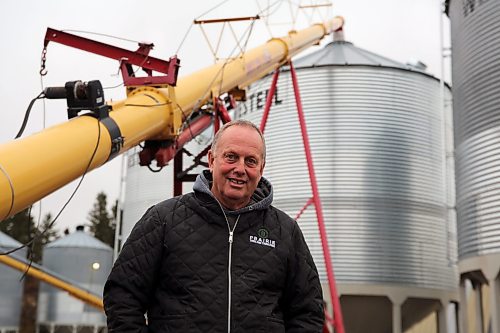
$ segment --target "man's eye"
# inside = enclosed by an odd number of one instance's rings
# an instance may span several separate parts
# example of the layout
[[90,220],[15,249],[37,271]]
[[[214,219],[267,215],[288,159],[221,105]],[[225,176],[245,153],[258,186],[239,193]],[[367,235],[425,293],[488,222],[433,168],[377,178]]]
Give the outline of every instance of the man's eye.
[[226,154],[225,156],[228,161],[233,161],[237,160],[237,156],[234,154]]
[[246,160],[247,164],[250,166],[256,166],[258,162],[257,161],[257,160],[253,158],[250,158]]

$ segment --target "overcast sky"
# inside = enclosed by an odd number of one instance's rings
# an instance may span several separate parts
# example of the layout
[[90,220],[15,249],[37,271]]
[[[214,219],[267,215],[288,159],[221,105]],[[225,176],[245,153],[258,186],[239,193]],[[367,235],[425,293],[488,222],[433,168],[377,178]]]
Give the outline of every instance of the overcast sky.
[[[201,18],[212,18],[256,15],[259,10],[254,0],[213,1],[209,0],[160,1],[140,0],[101,1],[89,0],[83,2],[47,0],[3,0],[0,6],[0,41],[2,45],[0,55],[0,64],[2,71],[0,82],[1,109],[0,114],[0,144],[6,143],[14,137],[20,126],[28,104],[42,89],[39,73],[43,39],[47,27],[63,30],[87,31],[117,36],[135,41],[153,42],[155,46],[151,56],[167,59],[175,54],[185,34],[192,24],[193,20],[218,4],[223,4]],[[343,16],[345,20],[345,38],[360,47],[401,62],[420,60],[427,65],[430,73],[440,78],[440,0],[333,0],[330,14]],[[99,79],[105,87],[120,85],[120,77],[116,75],[119,64],[112,60],[56,44],[49,44],[47,62],[48,75],[43,78],[43,86],[63,86],[66,81]],[[118,157],[107,165],[87,175],[76,195],[58,220],[57,229],[62,230],[86,223],[86,218],[98,192],[104,191],[112,201],[118,197],[122,157]],[[180,77],[214,63],[213,59],[199,27],[193,26],[178,54],[181,64]],[[66,106],[64,101],[46,101],[45,106],[45,118],[43,103],[39,101],[35,104],[25,135],[40,131],[44,126],[48,127],[66,120]],[[289,1],[282,1],[280,7],[276,6],[270,28],[273,35],[278,37],[291,28]],[[42,212],[56,214],[64,204],[76,186],[74,182],[42,200]],[[258,22],[249,41],[249,46],[260,45],[271,37],[263,22]],[[130,49],[137,49],[135,43],[78,33],[84,36]],[[125,95],[123,87],[105,90],[106,99],[123,99]],[[303,28],[308,25],[305,13],[300,12],[296,28]],[[226,34],[223,44],[227,50],[235,44]],[[444,18],[445,36],[449,35],[449,21]],[[258,3],[262,9],[275,1],[262,1]],[[209,28],[214,44],[216,40],[213,26]],[[246,27],[241,23],[235,27],[239,32]],[[39,206],[34,205],[33,212],[38,216]],[[320,14],[314,14],[315,21],[320,21]],[[445,70],[445,78],[449,79],[449,70]],[[327,18],[327,12],[323,9],[320,13]],[[449,39],[445,38],[445,47],[449,46]],[[32,166],[36,171],[37,165],[34,160]]]

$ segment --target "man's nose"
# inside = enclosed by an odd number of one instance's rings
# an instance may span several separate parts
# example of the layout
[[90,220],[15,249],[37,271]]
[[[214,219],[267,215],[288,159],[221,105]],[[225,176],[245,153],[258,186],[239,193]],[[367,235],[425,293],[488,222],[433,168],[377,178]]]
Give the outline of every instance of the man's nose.
[[234,168],[234,172],[241,173],[241,174],[245,173],[245,162],[243,158],[241,158],[235,163]]

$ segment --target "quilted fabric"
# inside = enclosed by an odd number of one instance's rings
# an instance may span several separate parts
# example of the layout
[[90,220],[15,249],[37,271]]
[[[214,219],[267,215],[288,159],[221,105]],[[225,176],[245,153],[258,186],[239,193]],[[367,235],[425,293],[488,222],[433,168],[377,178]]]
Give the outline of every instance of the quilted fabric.
[[[228,280],[229,236],[228,224],[218,202],[208,193],[196,192],[165,201],[149,209],[134,228],[113,268],[104,289],[104,301],[109,332],[228,332]],[[234,235],[232,247],[231,288],[231,332],[322,332],[323,320],[322,294],[317,271],[301,232],[295,221],[279,210],[269,205],[241,213]]]

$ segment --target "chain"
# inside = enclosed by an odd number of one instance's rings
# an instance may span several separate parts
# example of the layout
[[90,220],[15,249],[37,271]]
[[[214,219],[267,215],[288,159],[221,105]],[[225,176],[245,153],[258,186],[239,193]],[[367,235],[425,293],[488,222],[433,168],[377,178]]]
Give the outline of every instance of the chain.
[[41,76],[45,76],[47,74],[46,65],[45,66],[46,60],[47,49],[46,45],[43,49],[41,59],[41,67],[39,72]]

